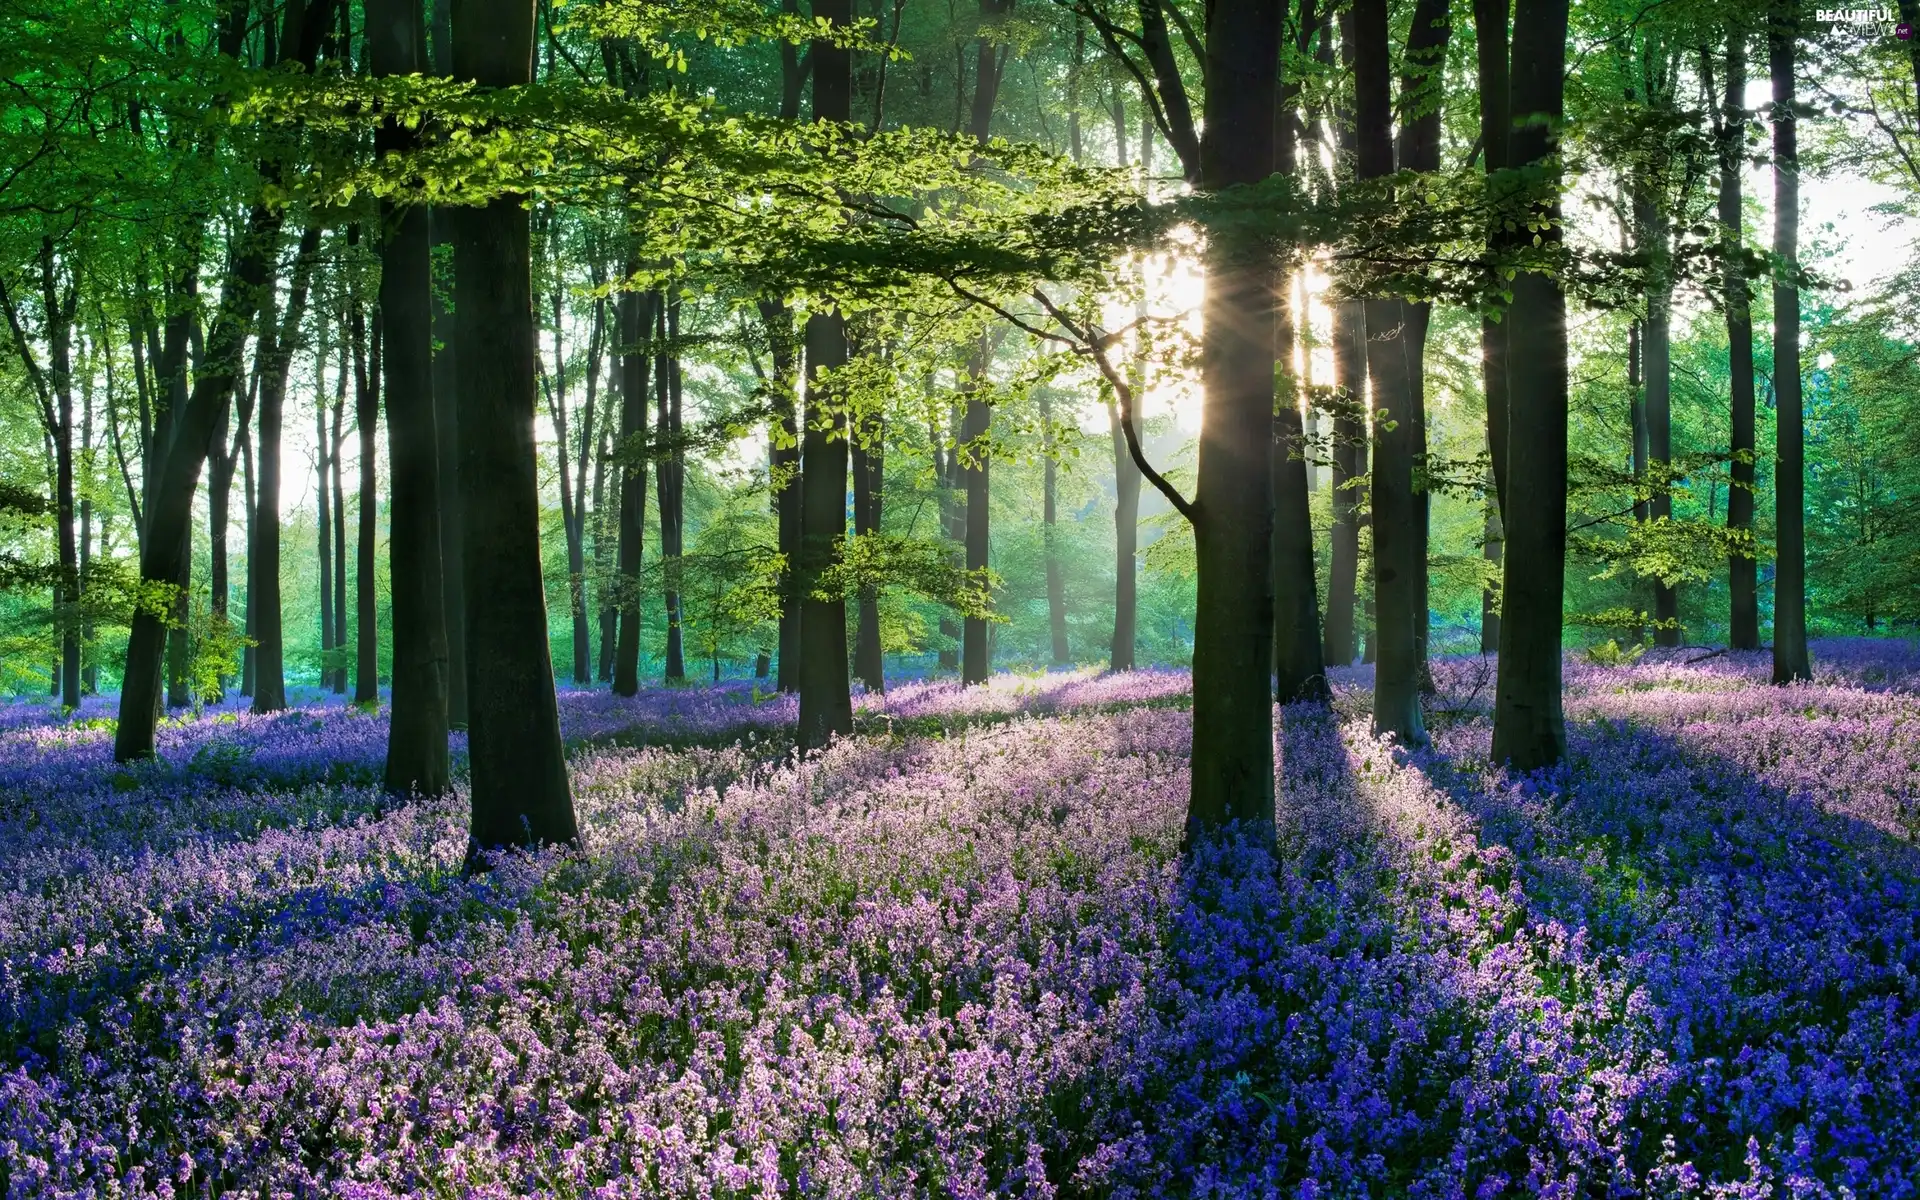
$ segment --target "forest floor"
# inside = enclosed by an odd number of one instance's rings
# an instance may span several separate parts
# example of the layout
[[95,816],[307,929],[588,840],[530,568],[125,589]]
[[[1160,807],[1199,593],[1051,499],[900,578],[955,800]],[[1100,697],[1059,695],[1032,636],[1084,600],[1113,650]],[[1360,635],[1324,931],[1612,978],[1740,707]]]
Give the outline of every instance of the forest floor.
[[786,751],[792,702],[738,687],[561,696],[587,855],[517,857],[463,880],[464,799],[396,802],[378,792],[384,718],[334,702],[262,718],[217,708],[163,727],[160,761],[125,771],[110,763],[110,707],[55,723],[43,705],[0,704],[0,1195],[25,1196],[1049,1196],[1912,1196],[1920,1184],[1920,655],[1899,642],[1818,644],[1815,683],[1773,689],[1759,655],[1568,668],[1569,765],[1551,777],[1514,781],[1486,767],[1492,682],[1479,659],[1438,663],[1430,751],[1410,754],[1369,737],[1365,672],[1339,673],[1335,710],[1285,709],[1280,725],[1279,855],[1233,840],[1180,852],[1190,727],[1181,672],[1003,677],[984,689],[914,683],[862,702],[858,735],[803,763]]

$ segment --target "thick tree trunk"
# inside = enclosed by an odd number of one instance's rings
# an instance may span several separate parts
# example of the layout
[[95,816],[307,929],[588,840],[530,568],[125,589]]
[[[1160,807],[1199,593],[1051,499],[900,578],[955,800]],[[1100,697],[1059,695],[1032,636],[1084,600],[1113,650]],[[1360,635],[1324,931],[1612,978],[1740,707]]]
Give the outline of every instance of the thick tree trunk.
[[[434,345],[432,373],[435,454],[440,467],[438,500],[439,508],[442,608],[447,647],[446,704],[449,729],[467,728],[467,668],[465,635],[464,530],[460,501],[457,382],[458,363],[453,312],[449,304],[451,279],[446,279],[432,288],[432,334]],[[451,262],[455,214],[451,210],[436,209],[429,213],[430,236],[438,261]],[[451,7],[451,0],[438,0],[436,18]],[[436,50],[436,60],[450,52]]]
[[[1202,341],[1203,416],[1199,442],[1194,531],[1198,577],[1193,668],[1192,787],[1187,822],[1189,842],[1226,822],[1242,821],[1272,828],[1274,788],[1272,697],[1272,452],[1274,420],[1274,268],[1268,249],[1241,231],[1226,227],[1209,230]],[[1277,5],[1249,0],[1217,0],[1209,11],[1204,132],[1200,150],[1200,185],[1210,191],[1260,181],[1272,172],[1281,15]]]
[[[1473,13],[1477,55],[1477,75],[1483,162],[1490,177],[1510,166],[1508,147],[1512,126],[1509,102],[1509,19],[1511,0],[1474,0]],[[1506,499],[1508,384],[1506,353],[1508,325],[1489,316],[1483,318],[1481,334],[1483,379],[1487,418],[1487,434],[1496,502],[1504,516]],[[1489,232],[1489,240],[1497,244],[1504,235],[1497,229]],[[1483,619],[1483,647],[1490,635]],[[1493,609],[1483,601],[1483,614]],[[1491,637],[1497,646],[1497,629]],[[1498,195],[1502,188],[1489,188]]]
[[657,463],[657,486],[660,509],[661,551],[666,580],[664,600],[666,623],[664,675],[667,682],[685,682],[684,638],[678,577],[684,549],[683,473],[684,459],[679,443],[681,423],[681,391],[678,352],[679,296],[671,293],[661,308],[657,330],[662,348],[656,359],[657,437],[666,450]]
[[[965,567],[970,573],[984,571],[990,564],[990,458],[988,444],[992,415],[992,402],[981,398],[981,392],[991,386],[985,376],[991,356],[990,344],[983,336],[968,365],[968,389],[961,435],[963,450],[960,461],[960,472],[965,490]],[[969,616],[964,619],[961,664],[963,685],[985,683],[992,672],[988,632],[990,623],[983,617]]]
[[1772,85],[1775,210],[1774,252],[1780,264],[1773,286],[1774,325],[1773,352],[1776,423],[1776,560],[1773,653],[1773,681],[1782,684],[1811,678],[1806,632],[1805,585],[1804,445],[1799,337],[1801,321],[1797,288],[1789,272],[1798,269],[1798,164],[1795,104],[1798,19],[1795,11],[1781,4],[1771,13],[1768,30],[1770,80]]
[[[803,441],[802,532],[797,574],[802,596],[799,739],[802,749],[823,748],[833,737],[851,734],[852,722],[844,599],[839,595],[816,595],[820,580],[837,558],[844,538],[848,465],[845,412],[838,400],[825,400],[809,387],[809,412],[817,412],[823,403],[835,411],[829,421],[809,419]],[[847,349],[843,318],[838,313],[815,313],[807,319],[806,344],[810,386],[817,370],[845,366]],[[823,42],[816,42],[815,105],[818,112],[828,91],[822,78],[846,74],[844,64],[830,69],[821,57]],[[843,21],[845,0],[830,1]]]
[[[965,490],[965,564],[968,572],[984,572],[990,564],[990,461],[987,447],[993,412],[992,404],[979,398],[988,385],[986,378],[995,343],[984,336],[970,364],[962,438],[971,449],[959,466]],[[978,143],[987,143],[1002,76],[1012,47],[998,45],[984,33],[985,27],[1002,22],[1013,7],[1013,0],[978,0],[983,32],[976,40],[976,69],[969,130]],[[983,683],[992,675],[990,621],[972,615],[963,620],[961,663],[963,684]]]
[[[449,787],[447,688],[449,659],[444,612],[440,511],[441,486],[435,413],[430,224],[425,208],[382,203],[379,229],[384,231],[379,297],[381,362],[380,377],[384,387],[390,462],[390,572],[393,653],[391,715],[384,775],[385,788],[397,794],[439,795]],[[425,26],[420,0],[372,0],[367,16],[369,65],[375,76],[406,75],[425,69]],[[406,153],[418,141],[412,132],[389,124],[376,133],[377,151]]]
[[[1566,528],[1568,391],[1565,297],[1557,281],[1546,274],[1523,273],[1513,281],[1515,301],[1507,315],[1509,342],[1508,494],[1526,501],[1505,511],[1506,546],[1500,652],[1492,750],[1494,761],[1524,772],[1546,767],[1563,759],[1566,745],[1561,693]],[[1520,6],[1514,28],[1511,93],[1514,131],[1509,144],[1514,163],[1548,162],[1557,149],[1558,125],[1563,114],[1568,0],[1541,0]],[[1560,238],[1558,201],[1548,206],[1553,225],[1541,236],[1548,241]]]
[[1368,472],[1366,400],[1367,349],[1365,304],[1357,300],[1342,300],[1335,303],[1333,337],[1334,383],[1338,396],[1333,425],[1332,504],[1333,519],[1323,657],[1327,665],[1350,666],[1358,651],[1356,616],[1359,552],[1360,508]]
[[[515,846],[580,844],[557,715],[540,555],[538,476],[533,421],[537,401],[528,214],[517,196],[459,212],[455,219],[456,337],[462,380],[458,398],[461,496],[464,520],[468,661],[486,660],[488,669],[469,680],[468,710],[472,811],[469,869],[484,869],[484,852]],[[534,8],[530,0],[457,0],[454,75],[488,88],[523,85],[530,81]]]
[[[1650,206],[1646,231],[1651,263],[1642,346],[1645,383],[1644,408],[1648,467],[1664,481],[1669,476],[1671,460],[1671,286],[1667,281],[1667,222],[1656,206]],[[1677,589],[1656,576],[1652,581],[1654,599],[1655,643],[1663,647],[1681,646]],[[1648,519],[1654,522],[1671,522],[1672,498],[1669,486],[1663,482],[1648,499]]]
[[[1414,7],[1401,80],[1400,107],[1405,116],[1397,147],[1398,168],[1402,170],[1437,172],[1440,168],[1443,72],[1451,29],[1450,0],[1418,0]],[[1416,668],[1421,692],[1430,694],[1436,689],[1429,669],[1430,605],[1429,555],[1431,494],[1427,484],[1428,467],[1427,424],[1424,356],[1432,309],[1429,303],[1408,304],[1408,351],[1411,365],[1409,413],[1413,423],[1410,440],[1413,454],[1412,477],[1415,509],[1414,544],[1411,553],[1416,594],[1413,605]]]
[[[376,482],[378,409],[383,370],[385,313],[376,311],[370,344],[364,338],[362,314],[356,309],[356,416],[355,420],[359,446],[355,587],[356,619],[354,699],[356,703],[373,703],[378,701],[378,652],[376,539],[379,495]],[[369,347],[364,356],[357,350],[362,344]],[[336,457],[335,478],[340,479],[339,463]]]
[[[1739,253],[1743,244],[1742,175],[1745,165],[1746,40],[1744,32],[1736,27],[1728,33],[1719,169],[1718,218],[1722,225],[1724,310],[1729,343],[1731,486],[1728,498],[1727,524],[1730,531],[1751,533],[1754,525],[1756,477],[1756,422],[1751,291]],[[1735,552],[1729,560],[1730,623],[1729,647],[1740,651],[1760,648],[1756,558]]]
[[[844,317],[838,312],[814,311],[805,325],[809,415],[802,443],[802,516],[796,571],[802,598],[800,641],[798,742],[803,751],[824,747],[833,737],[851,734],[852,719],[844,597],[816,595],[821,576],[835,561],[845,536],[847,483],[847,419],[844,402],[824,397],[814,387],[818,370],[844,367],[848,351]],[[814,117],[824,121],[848,121],[851,114],[851,56],[848,50],[821,39],[812,43]],[[815,0],[814,19],[842,26],[852,20],[851,0]]]
[[292,273],[288,307],[276,330],[270,309],[261,324],[254,369],[259,377],[257,482],[249,561],[249,614],[257,643],[252,711],[263,714],[285,708],[284,632],[280,578],[280,541],[279,504],[282,430],[288,371],[305,313],[307,291],[320,241],[320,225],[311,222],[303,232]]
[[[1371,405],[1375,412],[1371,485],[1374,579],[1376,666],[1373,709],[1373,730],[1408,745],[1424,745],[1426,737],[1419,700],[1422,673],[1418,629],[1424,570],[1418,526],[1421,512],[1413,481],[1420,427],[1417,415],[1421,318],[1416,306],[1395,297],[1365,301]],[[1356,0],[1354,7],[1357,173],[1363,181],[1392,173],[1390,62],[1386,0]]]
[[[651,359],[647,351],[656,300],[650,293],[623,292],[618,303],[623,353],[620,446],[629,455],[623,463],[620,487],[616,590],[620,605],[612,686],[613,693],[629,697],[638,693],[641,605],[639,578],[643,560],[646,489],[646,459],[631,454],[635,439],[646,432]],[[638,266],[630,263],[629,276]]]

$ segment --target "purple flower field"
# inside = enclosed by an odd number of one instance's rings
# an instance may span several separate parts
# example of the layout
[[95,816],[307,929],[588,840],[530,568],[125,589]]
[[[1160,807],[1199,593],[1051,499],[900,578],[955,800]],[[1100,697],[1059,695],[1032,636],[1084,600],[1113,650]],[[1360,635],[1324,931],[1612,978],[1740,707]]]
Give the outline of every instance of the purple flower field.
[[378,792],[384,718],[318,701],[270,718],[217,709],[162,729],[159,763],[115,769],[106,704],[56,724],[42,705],[0,704],[0,1191],[9,1196],[653,1197],[657,1196],[1900,1197],[1920,1192],[1920,655],[1899,643],[1816,644],[1815,683],[1776,690],[1757,656],[1567,668],[1571,763],[1554,778],[1513,780],[1486,767],[1492,687],[1478,659],[1437,663],[1431,750],[1410,754],[1368,736],[1364,671],[1338,673],[1335,710],[1282,712],[1278,857],[1245,840],[1181,849],[1190,725],[1179,672],[1002,678],[981,689],[918,683],[859,700],[858,735],[805,762],[785,749],[793,703],[735,688],[560,696],[588,855],[520,857],[464,881],[464,800],[398,802]]

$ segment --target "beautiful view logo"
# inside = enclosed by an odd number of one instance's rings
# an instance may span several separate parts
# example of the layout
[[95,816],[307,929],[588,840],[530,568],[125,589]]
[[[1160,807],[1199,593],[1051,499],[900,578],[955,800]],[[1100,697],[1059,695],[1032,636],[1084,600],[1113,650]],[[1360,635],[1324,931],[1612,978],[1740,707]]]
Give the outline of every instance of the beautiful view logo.
[[1815,10],[1816,20],[1820,22],[1859,26],[1890,25],[1895,36],[1901,40],[1910,40],[1913,35],[1913,25],[1907,22],[1896,20],[1897,13],[1890,7],[1873,8],[1824,8]]

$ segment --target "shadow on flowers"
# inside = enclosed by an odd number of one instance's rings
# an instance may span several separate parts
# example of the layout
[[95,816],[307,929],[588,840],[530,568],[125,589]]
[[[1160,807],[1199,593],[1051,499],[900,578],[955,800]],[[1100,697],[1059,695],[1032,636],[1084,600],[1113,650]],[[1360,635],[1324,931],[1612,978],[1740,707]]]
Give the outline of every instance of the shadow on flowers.
[[[1416,764],[1471,820],[1481,859],[1498,859],[1518,909],[1536,992],[1552,997],[1573,1029],[1565,1065],[1588,1076],[1589,1104],[1571,1113],[1615,1158],[1618,1172],[1684,1193],[1715,1180],[1822,1195],[1838,1184],[1864,1194],[1911,1194],[1920,1145],[1912,1120],[1920,1058],[1920,855],[1881,826],[1845,812],[1845,778],[1821,786],[1782,786],[1758,757],[1737,754],[1740,729],[1661,727],[1625,719],[1570,722],[1570,762],[1552,775],[1509,780],[1436,756]],[[1803,721],[1798,737],[1820,737],[1819,727]]]

